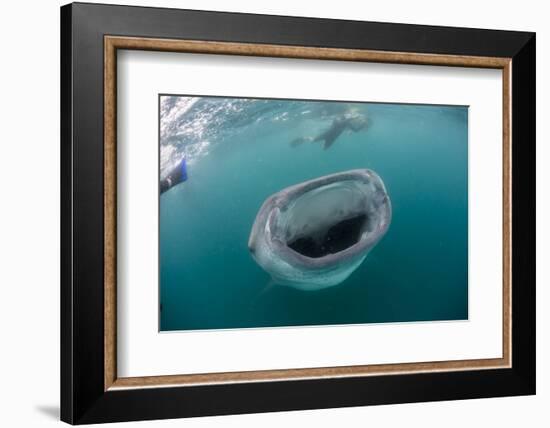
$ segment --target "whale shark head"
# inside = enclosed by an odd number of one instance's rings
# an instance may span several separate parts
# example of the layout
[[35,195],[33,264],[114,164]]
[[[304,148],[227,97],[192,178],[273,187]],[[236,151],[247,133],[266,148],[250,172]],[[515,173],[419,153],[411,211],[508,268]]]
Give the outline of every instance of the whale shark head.
[[317,290],[336,285],[345,280],[362,262],[370,251],[387,231],[391,220],[391,204],[384,185],[379,176],[371,170],[361,169],[332,174],[308,181],[286,188],[271,196],[264,202],[257,215],[251,231],[248,246],[255,261],[270,275],[275,283],[305,290]]

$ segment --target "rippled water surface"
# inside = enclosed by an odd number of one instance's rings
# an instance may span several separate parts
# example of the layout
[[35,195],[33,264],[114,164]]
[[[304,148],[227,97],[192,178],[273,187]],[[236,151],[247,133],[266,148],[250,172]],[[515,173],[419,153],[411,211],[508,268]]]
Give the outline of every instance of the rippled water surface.
[[[467,172],[468,152],[468,112],[466,107],[200,97],[160,96],[160,179],[165,178],[185,157],[188,179],[160,195],[160,330],[210,329],[447,320],[467,319],[468,313],[468,222]],[[272,284],[269,276],[252,258],[247,247],[248,236],[258,210],[266,198],[288,186],[325,175],[357,168],[368,168],[377,172],[383,180],[392,203],[393,217],[388,232],[354,273],[340,285],[317,291],[304,291]],[[349,121],[330,143],[315,140],[338,122]]]

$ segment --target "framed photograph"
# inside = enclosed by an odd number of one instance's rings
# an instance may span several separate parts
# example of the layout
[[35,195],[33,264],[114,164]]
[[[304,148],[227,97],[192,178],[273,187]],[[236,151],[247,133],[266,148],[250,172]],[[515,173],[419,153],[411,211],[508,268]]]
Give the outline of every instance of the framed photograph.
[[61,225],[61,419],[75,424],[535,394],[535,37],[533,33],[76,3],[61,7]]

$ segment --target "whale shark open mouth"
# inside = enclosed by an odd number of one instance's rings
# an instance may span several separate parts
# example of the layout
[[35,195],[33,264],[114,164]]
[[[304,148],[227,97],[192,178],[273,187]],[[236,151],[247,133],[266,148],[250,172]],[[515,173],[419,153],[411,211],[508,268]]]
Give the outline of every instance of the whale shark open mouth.
[[303,189],[303,193],[295,198],[289,198],[287,205],[282,205],[278,219],[278,225],[282,230],[283,242],[291,249],[301,255],[312,258],[319,258],[332,254],[336,254],[360,242],[370,225],[368,213],[368,205],[366,183],[343,179],[337,181],[325,183],[310,189]]
[[249,248],[254,258],[272,277],[275,282],[302,288],[321,288],[341,282],[356,269],[368,253],[387,231],[391,218],[391,205],[383,183],[379,176],[371,170],[352,170],[315,179],[286,188],[268,198],[260,209],[250,235]]
[[308,257],[317,258],[336,253],[350,247],[359,242],[363,228],[367,219],[366,214],[361,214],[348,219],[336,220],[332,226],[320,228],[312,233],[308,236],[299,237],[287,243],[288,247],[301,254]]

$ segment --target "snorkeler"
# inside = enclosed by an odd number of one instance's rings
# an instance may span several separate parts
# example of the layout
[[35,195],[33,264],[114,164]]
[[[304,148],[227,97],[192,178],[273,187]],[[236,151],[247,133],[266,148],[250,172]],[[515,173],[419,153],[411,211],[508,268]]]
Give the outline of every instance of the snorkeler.
[[358,132],[367,128],[368,124],[368,120],[366,116],[355,111],[349,111],[341,116],[334,119],[330,127],[325,131],[315,137],[299,137],[291,141],[291,146],[295,147],[307,142],[323,142],[323,148],[327,149],[332,146],[341,134],[348,129],[354,132]]

